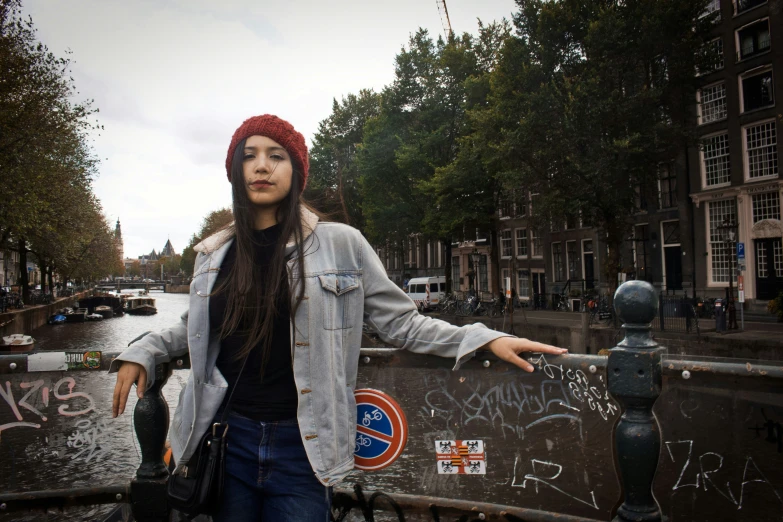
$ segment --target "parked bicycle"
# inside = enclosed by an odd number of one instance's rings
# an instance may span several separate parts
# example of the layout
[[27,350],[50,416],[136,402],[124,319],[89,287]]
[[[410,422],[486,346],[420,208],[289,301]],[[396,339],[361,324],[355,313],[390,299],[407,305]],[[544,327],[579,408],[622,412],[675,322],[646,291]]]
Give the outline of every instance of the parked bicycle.
[[589,321],[589,325],[598,324],[608,325],[614,323],[614,311],[609,302],[609,297],[605,295],[601,295],[594,297],[588,301],[588,307],[590,315]]

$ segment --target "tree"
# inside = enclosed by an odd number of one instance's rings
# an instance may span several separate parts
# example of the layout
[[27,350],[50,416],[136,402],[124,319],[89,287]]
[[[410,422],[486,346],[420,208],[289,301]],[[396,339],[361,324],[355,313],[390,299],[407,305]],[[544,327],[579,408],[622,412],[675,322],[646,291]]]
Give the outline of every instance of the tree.
[[537,194],[532,217],[534,226],[542,230],[563,219],[564,211],[580,215],[583,221],[599,228],[610,250],[603,267],[607,282],[614,284],[620,264],[620,250],[633,215],[640,210],[639,191],[655,183],[659,162],[675,158],[695,138],[689,112],[696,89],[694,73],[700,59],[694,50],[702,47],[710,28],[710,17],[700,18],[707,4],[702,0],[667,0],[564,2],[545,0],[517,0],[520,10],[515,16],[516,35],[506,41],[497,69],[491,75],[489,104],[475,109],[471,119],[477,123],[475,141],[482,144],[484,166],[496,175],[501,185],[523,187]]
[[331,216],[341,216],[342,220],[364,232],[364,217],[362,213],[362,203],[356,154],[364,138],[364,126],[369,119],[378,115],[380,108],[380,96],[371,90],[361,90],[358,96],[350,94],[341,101],[333,100],[332,114],[326,119],[319,123],[319,131],[315,134],[310,154],[310,172],[305,193],[307,199],[314,202],[320,210]]
[[[88,119],[94,112],[89,101],[79,104],[72,101],[77,92],[69,71],[70,60],[54,56],[44,45],[36,41],[36,32],[30,19],[22,19],[20,0],[0,0],[0,68],[4,72],[0,87],[0,164],[3,174],[0,178],[0,192],[3,196],[3,204],[0,208],[0,246],[18,251],[23,267],[30,244],[29,238],[35,235],[44,236],[49,232],[57,212],[54,208],[57,199],[63,197],[60,189],[71,188],[91,192],[90,184],[98,163],[87,144],[87,131],[100,127]],[[27,273],[22,269],[23,299],[27,300]],[[38,260],[45,264],[46,255]]]
[[193,248],[201,241],[233,223],[233,214],[230,208],[226,207],[211,212],[206,215],[202,221],[201,227],[198,233],[192,236],[189,243],[184,249],[179,262],[179,266],[183,273],[188,276],[192,276],[196,254]]
[[134,260],[131,264],[127,271],[126,275],[129,277],[139,277],[141,274],[141,265],[139,260]]

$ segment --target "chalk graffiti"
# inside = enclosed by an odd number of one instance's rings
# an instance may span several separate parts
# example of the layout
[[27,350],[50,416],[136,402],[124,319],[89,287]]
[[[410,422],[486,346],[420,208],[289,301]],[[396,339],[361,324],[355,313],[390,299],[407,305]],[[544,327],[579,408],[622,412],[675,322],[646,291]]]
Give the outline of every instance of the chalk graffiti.
[[75,423],[73,430],[67,439],[67,447],[77,450],[76,454],[71,455],[71,460],[83,459],[88,462],[94,458],[97,462],[109,453],[110,443],[111,438],[119,432],[119,425],[110,425],[106,423],[105,419],[101,418],[94,422],[89,419],[82,419]]
[[[66,417],[80,416],[95,410],[95,403],[92,397],[87,393],[74,391],[76,384],[72,377],[64,377],[57,381],[50,389],[43,379],[19,383],[20,393],[25,392],[17,402],[10,382],[6,381],[4,386],[0,386],[0,396],[5,401],[16,420],[0,425],[0,433],[8,429],[16,427],[25,427],[40,428],[42,424],[23,419],[22,411],[28,412],[37,417],[36,421],[47,422],[48,418],[44,410],[48,409],[50,402],[50,390],[56,400],[63,402],[57,406],[57,414]],[[72,409],[78,406],[82,409]]]
[[[707,451],[698,456],[698,466],[693,458],[693,440],[681,440],[679,441],[666,441],[665,445],[673,463],[677,464],[678,460],[683,463],[677,480],[672,488],[672,492],[685,488],[693,488],[697,491],[707,492],[713,490],[740,510],[742,509],[746,494],[746,486],[753,483],[761,483],[766,484],[773,495],[783,504],[783,499],[779,493],[750,456],[745,458],[744,467],[737,497],[734,492],[737,488],[732,489],[731,481],[726,481],[725,488],[717,483],[717,479],[712,476],[722,471],[721,475],[725,477],[727,470],[723,469],[724,457],[718,453]],[[694,460],[693,468],[699,467],[692,479],[690,474],[694,471],[691,467],[692,460]],[[682,458],[683,451],[679,448],[687,448],[687,454]],[[675,453],[681,456],[676,457]]]
[[584,440],[581,412],[595,411],[605,420],[617,413],[618,407],[612,403],[603,380],[596,384],[589,382],[587,375],[580,370],[565,369],[560,365],[549,364],[543,356],[532,362],[538,365],[546,377],[538,385],[526,384],[524,380],[504,382],[485,388],[484,382],[461,378],[460,392],[468,391],[467,399],[456,399],[447,375],[427,376],[427,384],[434,384],[425,395],[425,404],[419,412],[422,419],[429,421],[434,418],[445,420],[448,425],[455,424],[466,426],[472,423],[487,423],[500,426],[504,437],[511,435],[523,439],[526,431],[540,424],[556,421],[576,423],[579,427],[580,438]]
[[535,459],[531,459],[531,463],[532,473],[525,474],[521,483],[517,483],[517,470],[519,462],[519,457],[515,457],[513,477],[511,487],[517,487],[526,488],[528,480],[533,482],[536,494],[539,494],[539,485],[544,485],[576,501],[598,510],[599,508],[596,501],[594,491],[589,491],[590,500],[586,500],[578,497],[574,494],[568,492],[559,486],[552,483],[562,474],[563,466],[553,462]]

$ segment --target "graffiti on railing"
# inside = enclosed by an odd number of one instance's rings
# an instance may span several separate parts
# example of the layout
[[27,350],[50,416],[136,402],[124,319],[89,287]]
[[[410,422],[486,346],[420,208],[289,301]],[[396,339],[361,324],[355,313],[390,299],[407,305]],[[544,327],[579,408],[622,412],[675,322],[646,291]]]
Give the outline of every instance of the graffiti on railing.
[[[520,483],[517,475],[522,473],[522,467],[519,457],[515,457],[513,477],[511,486],[516,487],[527,488],[527,481],[532,481],[537,495],[539,492],[539,486],[542,485],[552,489],[580,503],[591,507],[595,509],[599,509],[595,496],[594,490],[588,492],[590,499],[579,498],[577,494],[571,493],[562,488],[573,489],[573,483],[566,484],[568,481],[561,480],[557,485],[553,483],[562,474],[563,466],[548,460],[530,459],[530,467],[533,473],[525,473]],[[588,482],[587,477],[587,470],[585,470],[586,483]]]
[[[724,467],[724,456],[712,451],[697,452],[699,456],[695,458],[693,440],[681,440],[677,441],[665,441],[665,447],[673,463],[682,466],[677,479],[671,491],[681,490],[685,488],[693,488],[694,495],[698,492],[706,493],[713,491],[735,506],[737,510],[742,510],[750,485],[758,482],[767,486],[762,488],[755,487],[753,493],[754,498],[773,495],[783,506],[783,498],[759,467],[752,457],[748,456],[744,459],[744,465],[740,478],[738,469],[733,475]],[[727,479],[733,476],[734,485]]]
[[[47,414],[50,404],[50,392],[58,402],[56,413],[64,417],[73,417],[86,414],[95,410],[95,403],[93,399],[88,393],[75,391],[76,381],[71,377],[62,377],[50,388],[43,379],[20,382],[18,391],[16,395],[10,381],[6,381],[0,388],[0,395],[16,420],[0,425],[0,434],[5,430],[17,427],[29,427],[38,429],[42,425],[37,421],[48,422]],[[26,421],[24,414],[28,415]],[[36,417],[30,417],[30,413]],[[17,402],[16,396],[20,397]]]
[[110,454],[111,444],[112,438],[119,435],[119,431],[126,428],[116,423],[112,424],[108,424],[105,418],[99,418],[95,420],[87,419],[82,419],[76,422],[72,431],[67,438],[66,444],[68,448],[72,448],[76,452],[70,455],[71,460],[82,460],[86,463],[94,459],[98,461]]
[[581,412],[596,411],[605,421],[617,413],[618,407],[609,396],[603,376],[599,375],[591,381],[583,371],[548,363],[543,355],[533,361],[546,376],[537,387],[520,380],[502,382],[489,387],[480,379],[465,382],[463,377],[460,382],[468,387],[469,398],[459,401],[452,395],[448,375],[441,375],[429,380],[436,385],[430,387],[425,396],[425,404],[419,412],[425,417],[443,419],[448,424],[458,421],[460,425],[467,426],[472,423],[484,423],[501,426],[504,437],[511,434],[523,440],[526,431],[534,426],[553,420],[563,420],[578,423],[580,430],[580,438],[584,441]]

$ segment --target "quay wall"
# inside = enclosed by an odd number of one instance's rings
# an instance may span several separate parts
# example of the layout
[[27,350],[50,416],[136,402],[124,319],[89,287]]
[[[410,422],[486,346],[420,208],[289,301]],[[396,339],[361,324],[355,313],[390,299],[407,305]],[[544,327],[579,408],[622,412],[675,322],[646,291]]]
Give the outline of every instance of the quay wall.
[[181,293],[185,294],[189,293],[190,289],[190,285],[177,285],[167,284],[165,288],[165,293]]
[[74,307],[76,302],[81,298],[92,293],[88,290],[69,297],[61,298],[48,305],[26,306],[20,310],[14,310],[0,315],[0,337],[15,334],[28,334],[37,328],[46,324],[50,316],[54,314],[57,310],[67,307]]
[[[702,333],[701,335],[653,331],[653,337],[662,346],[666,347],[669,354],[678,355],[721,357],[774,361],[783,361],[783,346],[780,340],[759,338],[755,338],[750,334],[742,336],[721,334],[713,332]],[[600,350],[612,348],[623,339],[623,331],[619,329],[600,327],[589,328],[585,325],[557,325],[535,322],[525,322],[518,320],[514,322],[515,334],[532,340],[569,349],[570,353],[579,354],[599,354]],[[443,320],[458,326],[480,322],[490,328],[505,332],[509,331],[508,319],[504,325],[503,318],[448,316],[438,316]]]

